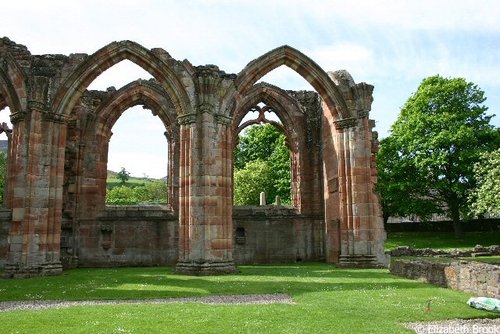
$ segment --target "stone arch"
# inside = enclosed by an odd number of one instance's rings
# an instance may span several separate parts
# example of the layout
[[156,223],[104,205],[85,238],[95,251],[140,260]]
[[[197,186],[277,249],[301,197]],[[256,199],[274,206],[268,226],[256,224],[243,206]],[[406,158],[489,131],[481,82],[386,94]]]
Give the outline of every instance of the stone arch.
[[158,84],[151,81],[138,80],[128,84],[120,89],[109,99],[102,104],[96,111],[96,116],[101,119],[106,120],[105,123],[111,129],[123,111],[136,105],[143,104],[153,110],[159,117],[167,129],[172,125],[176,125],[176,115],[173,104],[167,93]]
[[13,190],[16,183],[22,182],[22,173],[16,174],[12,172],[20,167],[18,165],[22,163],[23,149],[25,148],[16,144],[20,141],[19,134],[19,126],[17,121],[24,118],[27,108],[27,95],[26,78],[24,73],[10,53],[4,52],[0,61],[0,112],[7,106],[10,110],[10,118],[12,123],[12,133],[8,136],[7,165],[7,176],[4,187],[4,201],[3,205],[9,208],[12,208],[14,194]]
[[307,168],[307,164],[304,160],[306,159],[304,154],[306,147],[306,132],[304,127],[306,115],[298,101],[284,90],[278,87],[265,83],[260,83],[255,85],[250,89],[245,97],[238,103],[233,116],[232,133],[234,146],[237,144],[237,137],[239,132],[243,126],[260,123],[259,120],[246,122],[241,126],[239,126],[240,122],[248,112],[249,109],[261,102],[272,108],[283,124],[272,124],[275,122],[265,121],[276,126],[285,134],[290,154],[291,185],[292,199],[293,206],[300,212],[307,210],[306,206],[303,202],[304,198],[301,193],[304,187],[302,180],[303,168]]
[[137,43],[130,41],[122,41],[118,42],[113,42],[102,48],[82,62],[64,82],[59,90],[56,94],[53,103],[53,109],[55,113],[62,114],[69,114],[71,110],[78,100],[86,87],[100,74],[109,68],[123,60],[127,59],[132,62],[141,67],[157,79],[171,98],[177,113],[189,112],[190,108],[190,104],[188,94],[181,80],[171,67],[167,64],[158,56]]
[[243,99],[237,105],[233,116],[232,129],[233,136],[235,139],[238,135],[238,127],[241,121],[251,107],[261,102],[263,102],[272,107],[276,114],[283,123],[282,128],[286,135],[290,145],[290,150],[296,150],[297,146],[297,135],[296,131],[298,127],[293,118],[290,111],[284,105],[292,106],[292,107],[296,113],[301,111],[299,104],[293,98],[280,88],[263,82],[253,86]]
[[12,113],[22,112],[22,111],[26,110],[27,92],[24,74],[10,54],[6,53],[2,55],[3,63],[0,67],[0,96],[3,96],[4,104],[0,109],[3,109],[6,105],[10,108]]
[[351,118],[353,117],[341,93],[325,71],[311,59],[301,52],[287,45],[284,45],[268,52],[256,59],[252,61],[239,73],[235,83],[236,83],[238,93],[244,96],[253,84],[268,73],[280,66],[285,65],[295,71],[311,84],[325,102],[336,120]]
[[7,107],[8,107],[7,101],[5,100],[1,94],[0,95],[0,111]]
[[[107,160],[109,140],[111,136],[111,130],[116,122],[127,109],[141,104],[145,107],[151,110],[154,116],[158,116],[164,125],[169,148],[168,153],[168,163],[169,189],[168,195],[170,205],[173,210],[177,210],[178,204],[178,171],[179,149],[179,127],[176,120],[176,115],[173,104],[168,95],[158,83],[153,80],[138,80],[128,84],[115,92],[96,109],[95,114],[96,123],[92,129],[95,137],[91,136],[87,136],[87,140],[96,140],[92,138],[97,138],[97,146],[98,156],[102,159],[101,164],[101,168],[107,167]],[[102,179],[97,182],[105,188],[106,179]],[[97,173],[98,177],[104,178],[105,174],[103,170]],[[105,195],[105,189],[99,191],[100,195]]]

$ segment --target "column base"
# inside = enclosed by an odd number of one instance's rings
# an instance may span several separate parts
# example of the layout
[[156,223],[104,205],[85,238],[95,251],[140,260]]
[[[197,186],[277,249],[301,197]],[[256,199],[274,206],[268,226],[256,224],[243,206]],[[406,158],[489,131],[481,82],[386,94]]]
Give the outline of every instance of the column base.
[[177,263],[175,271],[179,274],[192,275],[200,276],[211,275],[217,275],[238,273],[239,272],[235,265],[233,261],[181,261]]
[[4,270],[3,277],[8,278],[26,278],[42,276],[49,276],[62,275],[63,269],[61,262],[56,262],[54,263],[45,263],[38,266],[22,266],[18,264],[6,264]]
[[340,255],[338,266],[340,267],[355,268],[378,268],[385,267],[383,264],[379,263],[375,255]]

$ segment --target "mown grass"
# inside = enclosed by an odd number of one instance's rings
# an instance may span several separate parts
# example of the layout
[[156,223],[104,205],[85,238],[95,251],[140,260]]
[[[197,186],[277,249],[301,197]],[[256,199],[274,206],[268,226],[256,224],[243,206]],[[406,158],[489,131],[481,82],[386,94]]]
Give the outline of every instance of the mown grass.
[[453,232],[388,232],[388,236],[385,245],[385,249],[390,250],[400,246],[411,246],[417,248],[451,249],[467,249],[472,248],[478,244],[483,246],[496,245],[500,244],[500,231],[492,231],[490,232],[466,232],[463,238],[456,238]]
[[[82,269],[68,270],[61,276],[14,280],[0,280],[0,300],[49,300],[144,299],[239,294],[288,293],[296,304],[242,305],[210,305],[195,303],[85,306],[31,311],[12,311],[0,313],[1,333],[412,333],[401,326],[402,322],[495,316],[486,312],[473,309],[466,305],[469,294],[441,288],[393,276],[384,269],[340,269],[324,263],[307,263],[294,265],[240,266],[241,273],[234,275],[202,277],[183,276],[174,274],[171,268],[161,267],[148,268]],[[429,312],[426,306],[430,299],[432,307]]]
[[461,258],[462,260],[480,262],[485,263],[500,264],[500,256],[483,256],[479,257],[467,257]]

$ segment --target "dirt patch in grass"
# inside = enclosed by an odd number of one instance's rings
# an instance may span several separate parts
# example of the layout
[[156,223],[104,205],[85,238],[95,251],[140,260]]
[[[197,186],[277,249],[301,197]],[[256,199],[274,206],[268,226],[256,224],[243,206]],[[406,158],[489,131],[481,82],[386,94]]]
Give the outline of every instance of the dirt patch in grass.
[[107,305],[132,304],[154,304],[177,303],[189,303],[220,304],[270,304],[275,303],[290,304],[294,303],[291,297],[286,294],[261,294],[257,295],[218,295],[203,297],[179,298],[132,300],[117,300],[73,301],[22,301],[0,302],[0,312],[19,310],[34,310],[51,308],[72,307],[70,306]]

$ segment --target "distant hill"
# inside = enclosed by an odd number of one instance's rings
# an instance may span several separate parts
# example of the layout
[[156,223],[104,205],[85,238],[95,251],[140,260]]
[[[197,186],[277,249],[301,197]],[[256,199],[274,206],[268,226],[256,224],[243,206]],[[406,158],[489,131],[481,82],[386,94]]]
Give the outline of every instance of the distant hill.
[[110,178],[116,178],[116,177],[118,173],[110,170],[107,170],[107,177]]
[[[167,181],[167,176],[163,177],[159,179],[153,178],[148,177],[148,178],[132,176],[130,176],[129,179],[132,180],[132,179],[137,180],[142,180],[146,179],[151,180],[156,180]],[[107,170],[107,177],[108,179],[113,178],[117,178],[117,176],[118,172]]]

